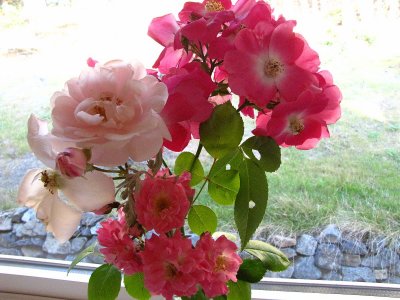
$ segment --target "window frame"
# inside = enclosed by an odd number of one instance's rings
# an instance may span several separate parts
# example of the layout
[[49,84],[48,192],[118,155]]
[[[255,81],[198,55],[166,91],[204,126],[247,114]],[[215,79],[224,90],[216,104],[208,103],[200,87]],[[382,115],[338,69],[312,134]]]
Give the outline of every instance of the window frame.
[[[46,299],[87,299],[87,285],[91,272],[100,265],[89,263],[80,263],[67,275],[67,271],[70,265],[69,261],[25,257],[5,255],[0,255],[0,296],[9,295],[7,299]],[[283,300],[288,299],[317,299],[332,300],[336,299],[343,300],[371,299],[371,295],[375,299],[400,298],[400,285],[396,284],[352,282],[287,279],[269,278],[265,277],[258,283],[252,285],[252,299],[262,300],[267,299]],[[122,283],[118,299],[123,300],[131,299]],[[163,297],[153,297],[152,300],[161,300]],[[18,295],[14,298],[11,295]]]

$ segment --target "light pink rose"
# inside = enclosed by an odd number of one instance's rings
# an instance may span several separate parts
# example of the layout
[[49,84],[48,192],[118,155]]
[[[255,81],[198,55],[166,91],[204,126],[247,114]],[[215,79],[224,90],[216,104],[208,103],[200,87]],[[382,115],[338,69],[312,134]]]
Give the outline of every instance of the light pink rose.
[[116,166],[124,163],[130,158],[136,161],[143,161],[151,158],[161,149],[163,138],[170,139],[170,135],[159,113],[163,108],[168,95],[166,86],[158,81],[155,77],[147,75],[144,67],[139,63],[131,64],[116,60],[103,64],[97,63],[83,71],[78,78],[73,78],[66,83],[66,89],[61,92],[56,92],[52,98],[52,113],[53,127],[52,134],[66,141],[74,142],[78,147],[91,149],[92,153],[91,161],[96,164],[107,166]]

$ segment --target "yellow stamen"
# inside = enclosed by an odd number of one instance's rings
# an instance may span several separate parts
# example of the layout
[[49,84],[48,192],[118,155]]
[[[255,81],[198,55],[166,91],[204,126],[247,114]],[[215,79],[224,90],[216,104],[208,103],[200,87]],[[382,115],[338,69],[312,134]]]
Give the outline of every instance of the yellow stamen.
[[290,132],[294,135],[297,135],[301,133],[304,129],[305,125],[304,127],[303,121],[298,118],[294,117],[289,120],[290,124],[289,125]]
[[265,75],[269,78],[275,78],[281,74],[284,70],[284,65],[278,61],[274,59],[271,59],[267,61],[264,66],[264,71]]
[[206,2],[205,7],[208,13],[209,12],[216,12],[223,11],[225,10],[221,2],[217,0],[210,0]]

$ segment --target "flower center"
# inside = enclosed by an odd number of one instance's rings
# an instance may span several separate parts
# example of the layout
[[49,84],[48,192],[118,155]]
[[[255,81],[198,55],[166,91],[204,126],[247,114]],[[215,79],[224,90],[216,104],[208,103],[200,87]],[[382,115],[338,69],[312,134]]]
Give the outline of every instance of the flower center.
[[167,279],[172,279],[176,277],[178,275],[178,271],[174,264],[167,262],[165,266],[165,275]]
[[223,11],[225,10],[221,2],[216,0],[210,0],[206,2],[205,7],[208,13],[209,12],[216,12]]
[[271,59],[267,61],[264,66],[264,71],[265,75],[269,78],[275,78],[281,74],[284,70],[284,65],[278,61],[274,59]]
[[164,195],[159,195],[155,200],[155,211],[159,216],[165,209],[169,208],[170,204],[170,202],[168,198]]
[[298,135],[299,134],[303,131],[305,126],[304,125],[302,120],[298,118],[294,117],[291,117],[289,121],[289,128],[290,132],[294,135]]
[[218,272],[226,270],[227,266],[227,261],[225,257],[226,256],[221,255],[217,257],[216,262],[214,269],[214,272]]
[[44,183],[44,187],[49,190],[50,194],[54,194],[56,190],[59,186],[57,182],[57,178],[58,176],[56,172],[53,172],[49,170],[45,170],[40,173],[41,175],[40,180]]

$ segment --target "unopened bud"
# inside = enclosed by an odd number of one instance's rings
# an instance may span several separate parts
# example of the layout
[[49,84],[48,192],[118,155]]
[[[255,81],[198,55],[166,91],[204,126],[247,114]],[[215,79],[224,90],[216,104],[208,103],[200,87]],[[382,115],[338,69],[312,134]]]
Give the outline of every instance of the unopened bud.
[[58,153],[56,160],[56,167],[60,172],[63,175],[70,178],[78,177],[83,175],[86,169],[86,165],[88,160],[85,151],[81,149],[75,148],[69,147],[71,148],[67,148],[62,152]]

